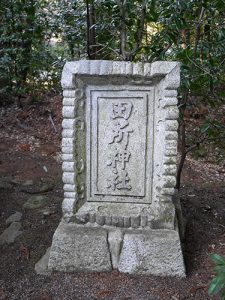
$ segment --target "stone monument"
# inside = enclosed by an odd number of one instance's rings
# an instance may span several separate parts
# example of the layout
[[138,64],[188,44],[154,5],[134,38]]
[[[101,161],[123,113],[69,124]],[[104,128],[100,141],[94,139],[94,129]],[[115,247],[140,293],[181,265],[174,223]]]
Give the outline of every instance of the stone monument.
[[173,203],[176,169],[178,115],[177,102],[177,91],[180,79],[178,62],[133,63],[129,62],[80,60],[66,63],[62,74],[63,100],[62,146],[64,197],[62,206],[63,218],[54,235],[48,265],[49,270],[68,271],[109,271],[116,268],[121,272],[137,274],[151,274],[163,276],[185,276],[185,271],[174,204]]

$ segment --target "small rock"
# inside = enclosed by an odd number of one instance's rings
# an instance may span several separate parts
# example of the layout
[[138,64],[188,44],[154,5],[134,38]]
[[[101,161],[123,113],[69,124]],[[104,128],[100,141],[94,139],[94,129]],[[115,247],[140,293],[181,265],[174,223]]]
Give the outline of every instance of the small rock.
[[23,185],[21,186],[26,186],[24,187],[29,186],[30,186],[34,184],[33,180],[27,180],[21,184]]
[[8,177],[2,177],[1,176],[0,181],[3,181],[13,185],[15,185],[19,184],[19,182],[15,177],[11,176],[6,176]]
[[2,245],[6,243],[9,244],[14,242],[16,238],[17,237],[22,234],[22,231],[20,231],[21,227],[21,223],[19,222],[12,222],[9,227],[0,235],[0,245]]
[[16,185],[20,184],[19,180],[15,178],[12,178],[10,181],[10,183],[14,184],[12,185]]
[[27,193],[32,194],[36,194],[48,192],[52,190],[53,190],[54,186],[54,184],[50,182],[46,182],[42,183],[35,184],[24,186],[24,184],[21,188],[21,191]]
[[48,210],[44,211],[43,212],[43,216],[46,217],[51,215],[51,212]]
[[46,196],[39,195],[37,196],[31,196],[23,206],[24,209],[34,209],[39,208],[44,206],[49,202],[49,198]]
[[22,213],[20,212],[15,212],[15,213],[11,215],[11,216],[7,218],[6,223],[6,225],[8,225],[14,222],[18,222],[20,221],[22,217]]
[[42,193],[47,192],[53,190],[54,186],[54,184],[52,183],[48,183],[44,182],[42,186],[40,186],[40,192],[44,192]]
[[0,181],[0,190],[12,190],[13,189],[13,185],[9,182],[3,178],[1,178]]
[[209,205],[205,205],[203,208],[204,211],[208,211],[212,210],[212,209]]
[[196,195],[194,194],[189,194],[188,197],[196,197]]
[[48,264],[50,253],[50,251],[51,247],[49,247],[44,255],[35,265],[35,270],[37,274],[42,275],[50,275],[51,273],[51,272],[48,268]]
[[49,208],[44,210],[43,211],[43,216],[44,218],[56,213],[56,210],[52,208],[53,209]]

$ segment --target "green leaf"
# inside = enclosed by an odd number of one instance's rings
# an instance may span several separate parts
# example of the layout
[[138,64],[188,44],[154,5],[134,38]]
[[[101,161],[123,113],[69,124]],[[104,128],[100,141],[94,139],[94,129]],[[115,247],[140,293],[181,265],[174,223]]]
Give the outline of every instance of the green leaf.
[[202,125],[201,129],[201,133],[204,133],[208,131],[210,127],[211,126],[207,123],[206,123]]
[[214,267],[214,271],[217,273],[222,273],[220,274],[224,273],[224,278],[225,276],[225,265],[216,265],[218,266]]
[[225,258],[222,256],[218,254],[211,254],[210,256],[214,263],[218,265],[225,265]]
[[224,287],[225,283],[225,277],[221,276],[218,276],[214,277],[210,284],[208,291],[208,292],[210,295],[214,295],[216,294]]

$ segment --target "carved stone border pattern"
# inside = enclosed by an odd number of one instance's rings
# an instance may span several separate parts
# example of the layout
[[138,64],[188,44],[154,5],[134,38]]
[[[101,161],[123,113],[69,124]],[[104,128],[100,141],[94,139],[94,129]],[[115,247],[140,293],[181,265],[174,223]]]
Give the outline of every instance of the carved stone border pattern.
[[[62,134],[62,155],[63,165],[62,163],[64,190],[64,198],[62,206],[64,220],[69,220],[73,216],[74,206],[78,199],[85,199],[85,143],[86,145],[85,137],[85,105],[82,81],[81,83],[77,79],[77,89],[73,90],[64,90],[63,93],[64,98],[63,101],[63,121],[62,125],[63,129]],[[78,116],[84,115],[82,119]]]
[[155,104],[156,110],[155,124],[157,128],[157,122],[162,121],[159,131],[164,132],[163,150],[159,147],[159,142],[155,141],[154,149],[160,149],[158,159],[160,166],[154,166],[153,187],[153,195],[152,204],[155,209],[162,209],[159,203],[164,202],[165,207],[168,207],[166,203],[171,203],[171,198],[174,193],[176,166],[177,142],[177,120],[178,116],[177,101],[177,89],[180,83],[179,68],[179,63],[175,62],[155,62],[151,64],[147,63],[139,63],[108,61],[94,61],[80,60],[82,61],[69,62],[65,64],[62,75],[62,82],[64,100],[63,101],[63,132],[62,147],[64,194],[64,199],[62,208],[64,217],[67,221],[74,215],[74,206],[80,196],[85,197],[82,193],[82,186],[76,186],[78,173],[77,166],[81,163],[82,157],[76,157],[77,153],[75,147],[77,130],[75,125],[77,121],[78,114],[76,111],[78,106],[78,102],[82,100],[82,89],[75,78],[79,78],[92,75],[95,77],[110,76],[124,76],[131,79],[135,78],[137,83],[146,85],[148,81],[155,78],[158,82],[156,91],[158,100]]
[[62,163],[64,190],[64,198],[62,206],[63,214],[65,218],[71,217],[73,213],[73,208],[74,202],[76,195],[75,179],[75,175],[74,164],[75,166],[74,157],[74,136],[75,114],[75,90],[64,90],[63,93],[64,98],[63,101],[63,108],[62,113],[63,117],[62,128],[63,128],[62,135],[62,155],[63,165]]

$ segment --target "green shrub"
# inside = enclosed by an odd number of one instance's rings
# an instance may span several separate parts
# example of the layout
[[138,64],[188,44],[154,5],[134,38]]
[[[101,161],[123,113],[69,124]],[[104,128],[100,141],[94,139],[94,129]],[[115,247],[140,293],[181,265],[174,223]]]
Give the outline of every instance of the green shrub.
[[210,295],[214,295],[220,292],[221,294],[221,299],[224,300],[225,298],[225,259],[223,256],[216,254],[211,254],[211,258],[215,264],[214,270],[216,274],[212,281],[211,282],[208,291]]

